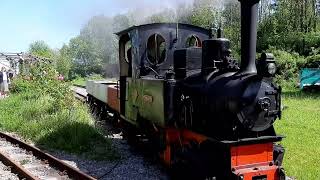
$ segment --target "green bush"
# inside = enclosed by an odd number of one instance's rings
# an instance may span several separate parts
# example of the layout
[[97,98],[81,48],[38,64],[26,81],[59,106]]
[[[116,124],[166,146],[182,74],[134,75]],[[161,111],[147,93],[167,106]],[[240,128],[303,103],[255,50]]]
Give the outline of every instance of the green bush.
[[313,49],[313,48],[318,47],[320,46],[320,33],[316,32],[302,33],[304,32],[291,32],[281,33],[277,34],[277,33],[265,30],[261,32],[258,32],[258,36],[257,49],[259,52],[269,48],[269,47],[273,47],[290,52],[296,52],[300,54],[300,55],[307,56],[311,54]]
[[16,93],[23,92],[27,92],[35,88],[31,86],[35,85],[34,84],[29,82],[29,80],[21,78],[22,77],[17,77],[19,78],[15,78],[11,84],[10,88],[12,92]]
[[320,54],[314,54],[316,55],[309,56],[306,58],[306,62],[301,64],[299,64],[299,68],[301,69],[302,68],[320,68]]
[[76,100],[71,91],[70,83],[58,80],[58,74],[51,64],[38,62],[31,65],[18,77],[13,80],[11,89],[13,93],[10,97],[0,101],[0,129],[3,130],[17,133],[23,137],[32,140],[36,145],[44,147],[48,149],[56,149],[85,155],[95,159],[113,159],[118,157],[107,138],[106,139],[99,129],[95,127],[94,120],[90,115],[88,107]]
[[17,77],[12,81],[11,90],[14,93],[32,93],[33,98],[41,97],[39,96],[44,95],[48,95],[54,99],[54,105],[59,108],[72,105],[74,101],[70,87],[69,83],[64,81],[58,80],[58,74],[53,65],[49,63],[39,62],[33,63],[35,64],[30,64],[27,73],[23,73]]
[[109,140],[102,134],[100,130],[95,127],[94,121],[90,114],[87,106],[77,101],[71,106],[67,107],[57,108],[54,104],[55,99],[47,95],[40,95],[34,98],[32,93],[22,92],[24,93],[15,94],[5,99],[0,101],[0,120],[0,129],[5,131],[14,132],[25,138],[33,141],[38,146],[48,149],[52,149],[61,150],[72,153],[81,154],[94,159],[104,159],[111,160],[119,157],[112,147]]
[[267,52],[272,52],[275,57],[277,65],[277,75],[278,75],[284,80],[291,80],[297,77],[299,72],[299,65],[304,63],[306,61],[297,53],[292,53],[285,51],[279,50],[274,48],[270,48]]

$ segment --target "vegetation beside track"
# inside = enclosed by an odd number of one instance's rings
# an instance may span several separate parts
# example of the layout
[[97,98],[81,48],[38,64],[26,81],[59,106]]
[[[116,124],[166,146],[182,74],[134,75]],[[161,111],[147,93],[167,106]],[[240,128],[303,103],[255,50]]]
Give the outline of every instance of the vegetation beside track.
[[71,81],[73,85],[81,86],[85,86],[86,85],[86,81],[89,80],[101,80],[106,79],[101,75],[97,74],[93,74],[93,75],[86,77],[79,77],[79,76],[77,77]]
[[302,92],[297,89],[291,88],[283,92],[283,105],[287,107],[283,112],[283,116],[282,119],[276,122],[276,127],[277,133],[285,135],[286,137],[282,142],[285,148],[284,167],[288,176],[294,177],[298,179],[308,179],[312,180],[318,179],[320,175],[319,171],[320,153],[320,139],[319,135],[320,123],[320,93],[312,93]]
[[71,81],[73,85],[81,86],[85,86],[86,84],[86,82],[87,78],[82,77],[79,77],[75,78],[75,79]]
[[29,139],[39,146],[49,149],[63,150],[67,152],[79,154],[95,159],[113,159],[117,158],[117,154],[112,148],[109,140],[104,137],[100,130],[95,127],[93,119],[90,114],[87,106],[75,100],[70,89],[70,84],[57,80],[57,74],[50,64],[41,63],[32,68],[29,75],[21,76],[13,81],[12,89],[13,93],[7,98],[0,101],[0,129],[5,131],[14,132],[25,138]]

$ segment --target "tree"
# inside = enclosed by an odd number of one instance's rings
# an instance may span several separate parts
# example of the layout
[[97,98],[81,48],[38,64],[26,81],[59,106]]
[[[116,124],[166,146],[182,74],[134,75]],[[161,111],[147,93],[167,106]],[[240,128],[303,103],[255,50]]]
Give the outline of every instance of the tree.
[[130,27],[131,25],[132,27],[133,23],[131,23],[129,18],[125,15],[121,14],[114,16],[112,20],[113,30],[114,32],[118,32]]
[[289,51],[293,51],[297,52],[301,55],[307,55],[311,52],[313,47],[317,47],[320,43],[318,40],[317,30],[317,25],[319,21],[317,4],[318,0],[302,0],[298,1],[292,0],[282,0],[270,1],[268,0],[269,4],[264,4],[264,10],[268,9],[269,13],[265,12],[263,18],[260,18],[258,33],[258,51],[261,51],[267,49],[271,46],[284,50]]
[[69,78],[70,68],[71,70],[72,64],[72,58],[69,46],[64,44],[57,54],[55,58],[56,63],[56,67],[57,71],[61,74],[67,79]]
[[117,50],[118,47],[117,42],[117,36],[113,33],[119,29],[123,26],[127,26],[128,20],[122,16],[115,16],[119,18],[114,19],[104,16],[96,16],[91,18],[87,24],[82,28],[79,37],[89,44],[90,44],[90,47],[94,54],[96,54],[98,58],[102,60],[104,66],[108,64],[112,64],[117,62],[118,55]]
[[190,18],[192,14],[192,7],[190,6],[185,5],[187,4],[179,4],[179,5],[176,9],[176,21],[180,23],[182,23],[191,24],[190,19]]
[[215,8],[214,3],[210,0],[197,0],[199,1],[194,1],[192,13],[190,17],[189,18],[189,22],[194,25],[209,29],[215,26],[218,26],[220,19],[218,12]]
[[29,47],[29,53],[31,53],[33,55],[46,58],[52,58],[54,53],[53,54],[53,50],[43,41],[36,41],[32,43],[31,43]]
[[72,72],[71,70],[72,75],[76,75],[77,74],[83,76],[87,76],[91,74],[91,73],[102,74],[103,69],[102,60],[94,50],[92,43],[89,42],[81,38],[81,36],[76,37],[70,40],[69,44],[72,60]]
[[172,9],[168,9],[168,8],[158,13],[156,13],[148,17],[147,16],[146,23],[167,23],[174,22],[176,21],[175,17],[175,13]]
[[222,13],[222,16],[224,20],[223,22],[223,26],[222,26],[226,37],[230,40],[235,54],[240,54],[240,35],[241,31],[240,26],[241,19],[240,12],[240,4],[241,3],[232,1],[225,4],[224,9]]
[[[72,76],[77,75],[83,76],[87,76],[91,74],[99,74],[104,75],[106,74],[105,70],[106,66],[112,65],[117,62],[118,55],[117,48],[118,48],[116,35],[112,34],[117,30],[123,27],[127,28],[129,21],[124,15],[119,15],[114,18],[110,18],[105,16],[95,16],[90,19],[84,26],[81,30],[79,35],[69,41],[68,52],[70,53],[62,53],[67,50],[60,52],[61,55],[67,54],[72,59],[71,64],[72,64],[70,72]],[[65,58],[61,58],[62,61]]]

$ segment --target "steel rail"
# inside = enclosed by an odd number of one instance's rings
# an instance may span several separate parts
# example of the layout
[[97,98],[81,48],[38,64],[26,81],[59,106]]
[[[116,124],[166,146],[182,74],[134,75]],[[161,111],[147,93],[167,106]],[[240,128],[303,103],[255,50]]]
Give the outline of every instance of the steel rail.
[[[84,103],[87,101],[87,95],[86,95],[82,93],[81,93],[74,88],[72,88],[72,92],[73,91],[76,98]],[[85,86],[81,85],[79,85],[73,84],[74,87],[81,88],[85,89]]]
[[[96,179],[88,175],[69,165],[49,154],[44,152],[37,148],[29,145],[7,134],[0,132],[0,138],[4,138],[5,139],[11,143],[17,145],[21,148],[26,150],[32,152],[33,155],[42,160],[48,162],[50,166],[52,166],[56,168],[60,171],[66,173],[71,179],[82,180],[96,180]],[[12,167],[19,167],[17,165],[13,164]],[[20,174],[20,172],[17,173]],[[37,180],[35,179],[33,179],[33,180]]]
[[40,179],[34,176],[26,170],[19,164],[10,158],[9,157],[7,154],[1,151],[0,152],[0,159],[2,163],[6,166],[10,167],[12,173],[15,173],[20,179],[33,180],[38,180]]
[[86,102],[87,96],[82,94],[78,92],[74,92],[75,94],[75,96],[76,98],[84,103]]
[[86,85],[73,84],[71,85],[74,86],[81,88],[86,88]]

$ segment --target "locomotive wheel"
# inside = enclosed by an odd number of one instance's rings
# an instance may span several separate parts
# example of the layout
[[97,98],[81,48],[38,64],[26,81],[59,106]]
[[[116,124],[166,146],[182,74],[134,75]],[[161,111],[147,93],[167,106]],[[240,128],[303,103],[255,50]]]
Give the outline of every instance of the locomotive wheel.
[[175,158],[173,163],[170,169],[170,174],[172,174],[173,179],[194,179],[198,180],[210,179],[214,179],[214,178],[210,173],[210,169],[207,168],[212,168],[212,166],[208,165],[208,160],[206,155],[207,154],[203,152],[198,148],[197,143],[193,145],[184,147],[183,149],[180,149],[174,152],[174,156]]
[[123,130],[124,128],[123,135],[123,136],[127,141],[129,145],[136,145],[138,142],[139,141],[137,137],[137,130],[136,128],[126,124],[125,126],[124,124]]
[[184,160],[180,159],[180,160],[172,164],[172,165],[169,171],[173,179],[197,179],[202,180],[206,179],[205,176],[201,176],[201,165],[200,163],[196,164],[193,162],[189,160]]
[[114,112],[113,111],[113,116],[110,116],[109,113],[111,112],[106,113],[108,114],[108,120],[113,124],[118,126],[120,122],[119,121],[120,117],[118,113]]

